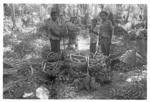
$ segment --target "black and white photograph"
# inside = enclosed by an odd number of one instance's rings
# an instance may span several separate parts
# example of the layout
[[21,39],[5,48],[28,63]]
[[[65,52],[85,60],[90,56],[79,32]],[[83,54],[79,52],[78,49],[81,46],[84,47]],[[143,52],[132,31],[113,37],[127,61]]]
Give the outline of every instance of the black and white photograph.
[[3,99],[50,99],[48,100],[54,99],[56,100],[61,99],[93,99],[103,100],[107,99],[114,100],[147,100],[147,33],[148,25],[147,4],[106,4],[100,3],[94,4],[82,3],[74,4],[44,3],[38,4],[36,3],[3,3],[3,26],[3,74],[2,72],[3,80],[3,91],[2,89]]

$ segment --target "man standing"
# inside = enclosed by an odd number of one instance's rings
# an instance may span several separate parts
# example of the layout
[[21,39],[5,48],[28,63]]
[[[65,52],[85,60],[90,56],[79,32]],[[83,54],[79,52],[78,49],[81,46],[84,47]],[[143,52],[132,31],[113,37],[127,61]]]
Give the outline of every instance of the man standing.
[[90,50],[91,54],[94,54],[96,51],[97,38],[98,34],[96,31],[96,29],[97,19],[95,18],[93,19],[92,20],[92,25],[89,31],[90,35]]
[[48,21],[47,19],[45,23],[47,28],[47,36],[49,37],[51,46],[51,51],[56,52],[54,53],[59,53],[60,51],[60,39],[62,35],[61,34],[61,29],[58,22],[59,10],[58,8],[52,8],[51,11],[50,16],[51,14],[51,20],[49,17]]
[[107,56],[109,56],[110,50],[111,41],[112,37],[112,30],[113,30],[111,21],[109,20],[108,19],[108,13],[105,11],[101,11],[100,14],[100,16],[102,20],[100,28],[100,39],[99,44],[101,45],[102,53]]
[[67,22],[66,26],[67,26],[69,38],[68,41],[69,39],[68,44],[68,48],[72,48],[71,45],[75,45],[75,47],[76,49],[78,45],[77,44],[77,35],[80,29],[79,25],[77,23],[77,17],[71,17],[69,22]]

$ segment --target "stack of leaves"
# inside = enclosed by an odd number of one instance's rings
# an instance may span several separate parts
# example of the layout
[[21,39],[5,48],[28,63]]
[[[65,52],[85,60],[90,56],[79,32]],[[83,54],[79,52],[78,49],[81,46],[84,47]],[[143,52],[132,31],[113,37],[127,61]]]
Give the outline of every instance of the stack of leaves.
[[132,66],[134,66],[136,63],[136,49],[132,49],[134,50],[127,50],[120,58],[121,61]]
[[124,52],[120,54],[117,58],[118,59],[113,59],[111,60],[111,64],[112,70],[116,71],[125,72],[126,72],[137,69],[139,68],[137,64],[137,62],[136,49],[131,49],[126,51],[125,50],[125,54]]
[[128,72],[132,70],[135,70],[137,68],[135,67],[134,67],[119,60],[114,60],[113,63],[112,67],[111,65],[112,70],[122,72]]

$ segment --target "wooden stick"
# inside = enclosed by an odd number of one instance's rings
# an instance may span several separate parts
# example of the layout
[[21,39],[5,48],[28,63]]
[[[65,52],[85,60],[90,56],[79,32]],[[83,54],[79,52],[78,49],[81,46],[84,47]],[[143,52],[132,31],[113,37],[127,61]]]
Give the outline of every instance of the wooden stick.
[[32,66],[33,65],[30,65],[31,73],[32,76],[34,74],[34,70]]
[[44,63],[43,72],[45,72],[46,64],[47,63]]

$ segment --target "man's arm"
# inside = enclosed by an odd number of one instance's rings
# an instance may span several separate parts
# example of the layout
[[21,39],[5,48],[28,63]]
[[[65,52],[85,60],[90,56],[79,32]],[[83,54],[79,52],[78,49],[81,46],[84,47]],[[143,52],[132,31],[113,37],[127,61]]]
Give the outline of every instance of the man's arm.
[[98,35],[98,32],[92,32],[96,35]]
[[98,35],[98,32],[94,31],[95,30],[90,30],[90,32],[96,35]]
[[52,35],[56,36],[57,37],[61,36],[60,35],[60,30],[59,26],[54,25],[52,22],[49,22],[48,26],[49,24],[48,28]]
[[99,32],[98,30],[99,34],[99,46],[101,43],[102,33],[102,29],[101,25],[102,27],[101,23],[98,28],[99,28]]
[[102,34],[103,33],[99,32],[99,44],[98,45],[102,44],[101,43]]

